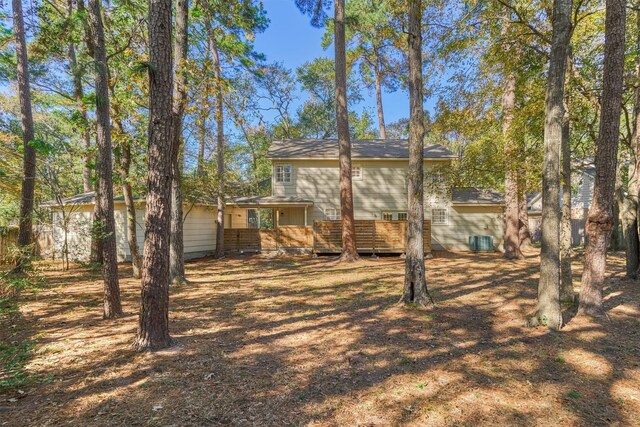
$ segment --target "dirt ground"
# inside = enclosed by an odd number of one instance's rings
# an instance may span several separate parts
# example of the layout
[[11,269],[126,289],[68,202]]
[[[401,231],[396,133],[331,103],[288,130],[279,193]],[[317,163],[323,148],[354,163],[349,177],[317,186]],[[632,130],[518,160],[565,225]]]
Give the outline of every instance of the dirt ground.
[[[153,354],[137,354],[130,347],[137,325],[139,288],[126,265],[121,267],[123,301],[126,317],[113,321],[101,320],[101,285],[97,273],[78,267],[66,272],[50,268],[44,272],[48,285],[41,291],[23,293],[19,313],[2,321],[2,340],[36,340],[25,370],[31,380],[0,395],[0,425],[199,426],[389,426],[497,425],[640,426],[640,284],[624,278],[622,256],[611,256],[605,298],[610,320],[575,319],[568,308],[565,328],[558,333],[524,327],[524,316],[534,308],[539,264],[537,254],[530,254],[526,261],[508,262],[493,254],[479,255],[442,253],[427,262],[429,285],[438,306],[431,312],[397,306],[403,279],[403,260],[396,257],[366,258],[352,265],[338,265],[335,258],[270,258],[259,256],[236,257],[223,260],[203,259],[186,265],[190,284],[171,289],[171,332],[178,346]],[[578,290],[581,259],[574,261]]]

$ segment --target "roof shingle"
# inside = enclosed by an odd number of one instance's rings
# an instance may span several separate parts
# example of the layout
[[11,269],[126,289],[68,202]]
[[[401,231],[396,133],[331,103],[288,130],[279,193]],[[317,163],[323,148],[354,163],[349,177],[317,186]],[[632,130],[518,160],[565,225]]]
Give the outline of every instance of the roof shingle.
[[[338,139],[289,139],[287,140],[277,140],[273,142],[267,154],[267,158],[276,159],[338,159]],[[365,139],[351,141],[352,158],[357,159],[408,159],[408,141],[403,139]],[[435,144],[424,147],[424,158],[429,159],[452,159],[457,157],[450,150],[439,144]]]

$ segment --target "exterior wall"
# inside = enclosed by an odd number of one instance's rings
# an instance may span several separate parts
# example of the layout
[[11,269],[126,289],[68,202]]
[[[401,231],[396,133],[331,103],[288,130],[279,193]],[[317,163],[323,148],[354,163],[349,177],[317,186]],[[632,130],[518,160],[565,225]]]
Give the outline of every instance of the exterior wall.
[[[209,254],[215,250],[216,230],[215,224],[217,211],[216,207],[194,206],[188,213],[184,222],[184,236],[185,260]],[[68,235],[69,256],[71,260],[89,261],[91,238],[90,234],[93,210],[93,205],[66,207],[71,217]],[[131,254],[128,243],[128,230],[126,222],[126,209],[124,203],[116,203],[114,207],[115,226],[118,261],[123,262],[130,259]],[[53,211],[54,224],[53,231],[53,246],[56,258],[62,253],[64,233],[61,223],[63,217],[59,211]],[[143,204],[136,204],[137,241],[140,253],[143,254],[145,229],[144,224],[145,210]],[[190,207],[185,206],[185,215]]]
[[[65,208],[68,216],[69,221],[67,233],[67,240],[70,260],[88,261],[90,257],[91,243],[91,227],[93,215],[93,205],[83,205]],[[117,205],[114,208],[116,247],[118,261],[124,261],[128,255],[128,246],[126,240],[126,212]],[[62,254],[64,243],[64,216],[60,210],[53,210],[53,225],[52,232],[54,257],[59,258]]]
[[[225,209],[225,228],[248,228],[247,208],[232,208],[227,206]],[[231,215],[231,223],[228,222],[229,216],[227,215]]]
[[[89,261],[91,242],[91,229],[93,210],[93,206],[78,206],[71,208],[66,208],[66,214],[69,220],[67,227],[67,243],[70,260]],[[53,225],[52,231],[53,243],[53,255],[56,259],[60,259],[63,255],[65,232],[64,219],[65,215],[59,210],[54,210],[52,219]]]
[[469,236],[480,235],[489,235],[493,237],[494,244],[494,248],[501,251],[503,247],[503,211],[502,207],[496,206],[450,206],[448,212],[448,224],[432,224],[432,245],[435,250],[463,251],[469,250],[468,242]]
[[[304,207],[288,207],[286,208],[279,208],[280,213],[279,218],[279,225],[305,225],[304,212]],[[310,206],[307,210],[307,225],[311,225],[314,223],[308,219],[311,215],[312,209]]]
[[[407,211],[407,172],[408,162],[404,160],[375,160],[363,161],[355,160],[352,165],[362,167],[362,179],[353,179],[354,209],[355,219],[371,220],[380,219],[383,211]],[[314,220],[328,220],[326,209],[340,209],[339,192],[339,172],[337,160],[292,160],[273,162],[274,169],[276,165],[288,164],[292,165],[292,182],[287,184],[275,183],[275,173],[273,173],[272,187],[274,196],[294,196],[314,200],[313,209],[309,208],[308,220],[310,225]],[[427,179],[431,171],[447,165],[450,161],[440,161],[426,160],[425,165],[425,179]]]

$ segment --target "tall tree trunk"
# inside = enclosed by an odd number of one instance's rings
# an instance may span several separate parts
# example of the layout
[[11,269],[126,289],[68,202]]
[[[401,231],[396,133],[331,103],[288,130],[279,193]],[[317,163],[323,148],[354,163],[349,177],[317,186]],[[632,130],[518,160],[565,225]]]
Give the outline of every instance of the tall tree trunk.
[[[197,121],[198,131],[198,141],[199,143],[197,161],[197,175],[201,177],[204,173],[204,159],[206,139],[207,132],[206,123],[206,115],[208,110],[204,108],[200,110],[199,117]],[[205,93],[208,94],[209,92],[205,90]]]
[[616,170],[614,192],[613,215],[613,226],[611,235],[609,239],[609,248],[615,251],[624,249],[623,222],[622,220],[623,208],[625,197],[625,192],[623,176],[623,172],[627,159],[625,155],[623,154],[616,164]]
[[96,143],[98,148],[97,173],[100,190],[97,195],[96,201],[99,211],[100,221],[97,225],[101,242],[104,261],[103,267],[104,283],[104,318],[113,318],[122,316],[122,311],[119,286],[113,198],[111,129],[110,116],[108,77],[106,51],[101,11],[100,0],[89,0],[88,15],[92,32],[95,69],[96,119],[97,126],[96,137]]
[[[560,254],[561,262],[561,275],[560,300],[563,302],[573,303],[575,298],[572,280],[571,260],[572,252],[572,234],[571,169],[570,128],[570,118],[569,114],[570,102],[569,90],[564,93],[564,114],[562,126],[562,140],[561,147],[562,169],[562,205]],[[566,75],[571,75],[570,70]],[[568,67],[571,67],[570,62]]]
[[[127,239],[131,257],[132,271],[132,276],[137,279],[141,279],[142,262],[137,241],[137,235],[136,212],[132,187],[130,181],[130,171],[132,158],[131,153],[131,144],[120,117],[121,117],[120,107],[114,102],[112,105],[114,120],[117,132],[122,138],[120,153],[118,157],[118,150],[114,151],[114,155],[119,166],[119,171],[122,183],[122,189],[127,215],[126,219],[127,223]],[[115,87],[110,84],[110,92],[112,96],[114,100]]]
[[92,263],[103,264],[104,260],[102,242],[100,235],[99,225],[103,222],[100,216],[100,208],[98,203],[100,190],[100,185],[99,180],[96,180],[94,194],[95,195],[92,216],[92,224],[90,246],[90,260]]
[[17,61],[17,75],[20,107],[21,113],[21,124],[23,147],[23,169],[21,193],[20,218],[18,238],[17,243],[23,253],[19,258],[15,270],[20,270],[28,260],[31,251],[32,237],[33,232],[32,227],[36,166],[36,153],[35,148],[31,143],[34,139],[34,127],[30,91],[29,69],[23,13],[21,0],[13,0],[13,19]]
[[615,181],[623,84],[626,4],[625,0],[606,0],[606,6],[603,86],[601,100],[602,105],[599,128],[599,134],[595,160],[596,174],[592,201],[587,219],[586,232],[588,236],[578,313],[597,316],[603,314],[602,299],[602,288],[605,274],[607,245],[613,224],[613,209]]
[[170,211],[173,139],[173,118],[172,107],[173,103],[172,30],[172,0],[150,0],[149,17],[149,90],[150,96],[148,174],[147,186],[145,246],[144,244],[141,302],[141,311],[139,321],[139,327],[134,347],[140,351],[154,350],[170,346],[172,341],[169,332],[169,257]]
[[408,7],[408,45],[410,113],[409,146],[408,186],[408,212],[404,286],[402,301],[406,303],[413,303],[423,307],[434,303],[427,290],[423,243],[424,207],[423,158],[425,128],[424,123],[423,99],[422,64],[422,37],[421,32],[422,4],[421,0],[409,0]]
[[224,201],[225,181],[224,142],[224,112],[223,105],[224,101],[220,57],[215,32],[208,19],[206,23],[212,60],[213,71],[215,82],[216,109],[215,113],[216,123],[216,144],[217,166],[218,193],[217,198],[216,244],[216,250],[215,254],[216,258],[223,258],[225,253],[224,242],[224,211],[225,205]]
[[345,17],[345,0],[334,0],[334,35],[335,57],[335,100],[337,131],[339,150],[340,188],[341,221],[342,227],[342,246],[341,261],[352,262],[359,258],[357,251],[353,203],[351,147],[348,117],[348,110],[346,88],[346,79],[347,71],[346,66]]
[[562,315],[560,307],[560,223],[561,217],[559,192],[560,182],[560,152],[562,140],[563,102],[566,65],[571,34],[571,18],[572,4],[571,0],[553,0],[553,30],[545,106],[544,151],[543,168],[541,257],[537,309],[535,315],[528,321],[531,326],[543,325],[556,330],[562,328]]
[[[68,46],[68,52],[70,68],[73,79],[73,95],[76,102],[76,107],[82,120],[82,138],[84,151],[83,168],[82,179],[83,177],[83,191],[86,193],[93,191],[91,183],[91,171],[90,167],[91,159],[89,150],[91,145],[89,123],[87,108],[83,98],[84,96],[82,80],[83,71],[78,65],[77,60],[75,43],[70,42]],[[73,0],[68,0],[67,5],[69,19],[73,14]]]
[[523,190],[527,187],[523,184],[519,186],[519,231],[520,251],[532,249],[532,240],[530,231],[529,226],[529,219],[527,201],[526,194]]
[[180,154],[182,142],[182,129],[183,117],[186,101],[187,83],[186,62],[188,58],[188,12],[189,4],[188,0],[177,0],[175,26],[176,33],[174,45],[174,57],[176,62],[175,71],[173,110],[174,118],[173,152],[172,157],[172,182],[170,254],[170,269],[171,283],[177,285],[185,283],[183,227],[182,164],[183,159]]
[[97,173],[99,189],[95,203],[98,207],[100,221],[96,227],[101,241],[104,260],[103,268],[104,284],[104,318],[113,318],[122,316],[122,311],[119,286],[113,200],[111,130],[107,62],[101,11],[100,0],[89,0],[88,17],[93,37],[93,45],[95,69],[96,115],[97,130],[96,135],[96,143],[98,148]]
[[[502,96],[502,129],[504,144],[504,151],[506,163],[505,180],[505,216],[504,239],[504,251],[503,258],[508,259],[523,259],[524,257],[520,249],[519,222],[519,212],[518,167],[517,142],[512,127],[514,115],[516,96],[516,76],[508,64],[504,65],[504,88]],[[509,16],[504,17],[504,24],[502,33],[505,45],[508,36]]]
[[[634,92],[633,131],[631,143],[631,149],[632,155],[629,176],[629,187],[626,210],[628,213],[629,223],[625,233],[626,243],[626,267],[627,277],[633,278],[637,278],[640,265],[640,242],[638,218],[639,218],[638,210],[640,206],[640,124],[640,85],[637,85]],[[640,53],[640,10],[636,10],[637,39],[636,40],[636,51]],[[636,57],[636,68],[635,73],[637,81],[640,81],[640,55]]]
[[[129,175],[131,162],[131,147],[129,141],[122,143],[121,152],[121,175],[123,196],[127,213],[127,238],[131,256],[132,272],[133,277],[137,279],[141,278],[142,260],[139,251],[137,240],[136,212],[133,193]],[[120,123],[118,127],[121,132],[125,131]]]
[[380,60],[378,51],[377,47],[374,47],[375,62],[374,66],[375,82],[376,97],[377,111],[379,126],[379,135],[381,139],[387,139],[386,129],[382,99],[382,84],[381,82],[382,78],[380,68]]

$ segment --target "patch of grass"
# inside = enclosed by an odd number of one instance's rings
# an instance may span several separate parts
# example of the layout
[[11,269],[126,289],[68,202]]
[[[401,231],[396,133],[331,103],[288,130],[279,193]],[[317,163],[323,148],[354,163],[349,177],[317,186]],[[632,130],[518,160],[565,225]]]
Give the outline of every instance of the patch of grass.
[[[35,339],[24,339],[12,341],[5,339],[0,342],[0,394],[7,390],[15,388],[25,383],[29,378],[23,369],[33,352],[35,344]],[[18,297],[21,292],[28,289],[42,289],[45,278],[40,276],[33,270],[25,273],[16,275],[10,274],[4,277],[0,286],[0,320],[4,323],[0,326],[6,328],[10,325],[12,329],[18,327],[14,324],[14,318],[18,317],[20,312],[19,308]]]
[[566,361],[564,357],[560,356],[559,356],[557,357],[556,357],[555,361],[561,364],[567,363],[566,362]]
[[416,362],[411,358],[404,356],[402,357],[401,357],[398,363],[399,366],[407,366],[412,364]]
[[7,390],[15,388],[22,385],[28,381],[28,376],[23,370],[26,363],[32,355],[35,344],[35,340],[22,340],[24,341],[0,342],[0,394]]
[[574,399],[579,399],[582,397],[580,393],[576,391],[572,390],[568,392],[567,392],[566,396],[569,398]]

